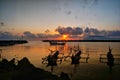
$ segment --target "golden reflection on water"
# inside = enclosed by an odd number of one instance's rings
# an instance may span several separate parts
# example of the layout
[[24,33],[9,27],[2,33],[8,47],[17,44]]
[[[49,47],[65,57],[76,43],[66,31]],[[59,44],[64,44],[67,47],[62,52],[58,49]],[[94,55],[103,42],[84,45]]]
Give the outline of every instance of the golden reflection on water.
[[[120,43],[113,43],[107,42],[109,43],[104,43],[100,42],[100,43],[89,42],[83,43],[85,42],[66,42],[68,43],[64,46],[50,46],[49,43],[45,42],[36,41],[32,41],[26,44],[22,44],[13,46],[1,47],[0,48],[1,49],[3,50],[2,54],[2,58],[6,58],[6,59],[10,60],[15,57],[17,57],[18,60],[22,59],[23,57],[27,57],[31,62],[33,64],[36,66],[38,66],[38,67],[42,65],[41,62],[42,58],[46,56],[50,53],[50,50],[56,51],[54,50],[59,50],[61,54],[67,55],[69,52],[69,50],[72,46],[72,48],[76,48],[80,47],[78,48],[83,51],[81,52],[85,54],[90,54],[89,64],[94,64],[99,63],[99,54],[106,54],[108,50],[108,46],[112,46],[110,47],[114,49],[113,50],[112,53],[115,54],[120,54],[119,51],[120,53],[120,46],[119,48]],[[70,60],[68,63],[70,64]],[[74,53],[74,51],[71,52]]]

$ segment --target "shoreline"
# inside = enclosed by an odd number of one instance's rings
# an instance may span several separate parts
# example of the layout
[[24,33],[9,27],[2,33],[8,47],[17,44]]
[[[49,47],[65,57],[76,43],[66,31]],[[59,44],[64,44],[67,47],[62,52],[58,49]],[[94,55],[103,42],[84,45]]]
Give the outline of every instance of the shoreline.
[[120,42],[120,40],[41,40],[44,42],[51,42],[49,41],[54,42]]
[[0,40],[0,46],[9,46],[19,44],[29,43],[28,42],[27,40]]

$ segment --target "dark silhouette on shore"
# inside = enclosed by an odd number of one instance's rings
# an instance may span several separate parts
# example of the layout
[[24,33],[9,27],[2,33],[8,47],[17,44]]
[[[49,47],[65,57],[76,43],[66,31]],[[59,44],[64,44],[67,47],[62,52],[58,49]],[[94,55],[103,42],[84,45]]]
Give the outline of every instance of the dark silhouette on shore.
[[79,63],[81,52],[81,50],[77,50],[79,51],[74,55],[73,54],[71,58],[72,60],[71,64],[74,64],[74,71],[75,73],[77,66],[78,68],[80,61]]
[[57,61],[59,53],[59,51],[57,51],[52,55],[48,55],[47,60],[48,62],[47,67],[50,66],[51,66],[51,72],[53,72],[54,66],[57,66]]
[[114,58],[112,54],[112,50],[109,46],[109,50],[107,54],[107,62],[108,60],[107,64],[109,67],[110,71],[112,71],[112,67],[114,66]]
[[2,59],[2,61],[0,61],[0,80],[70,80],[70,79],[66,73],[62,72],[60,77],[57,76],[50,73],[51,72],[45,71],[42,69],[34,67],[34,65],[30,63],[28,59],[25,57],[24,58],[19,61],[18,60],[18,65],[15,64],[15,59],[14,57],[11,61],[5,60],[7,59]]
[[62,78],[64,80],[70,80],[68,74],[67,74],[63,72],[61,72],[60,78]]

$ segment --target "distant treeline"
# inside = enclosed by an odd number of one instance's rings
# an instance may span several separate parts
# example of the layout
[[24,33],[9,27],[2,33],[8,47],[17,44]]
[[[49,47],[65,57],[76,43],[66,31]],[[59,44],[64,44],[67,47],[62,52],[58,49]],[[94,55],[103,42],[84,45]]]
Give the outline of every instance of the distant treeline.
[[41,40],[44,42],[50,42],[48,41],[55,42],[120,42],[120,40]]

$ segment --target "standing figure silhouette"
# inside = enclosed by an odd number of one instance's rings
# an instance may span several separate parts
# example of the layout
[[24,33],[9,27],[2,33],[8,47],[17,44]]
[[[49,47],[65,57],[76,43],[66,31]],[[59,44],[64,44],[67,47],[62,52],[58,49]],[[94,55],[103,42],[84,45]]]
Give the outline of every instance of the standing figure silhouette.
[[74,64],[74,73],[76,70],[77,66],[79,66],[79,62],[81,53],[80,49],[74,56],[73,54],[71,58],[72,60],[71,64]]
[[112,50],[109,46],[109,52],[107,54],[107,64],[109,67],[110,71],[112,71],[112,67],[114,66],[114,58],[111,52],[112,52]]

